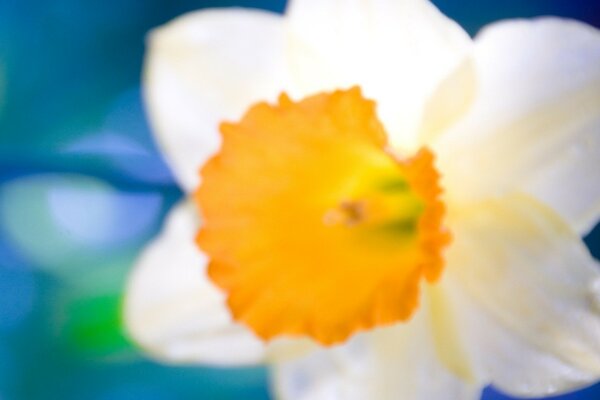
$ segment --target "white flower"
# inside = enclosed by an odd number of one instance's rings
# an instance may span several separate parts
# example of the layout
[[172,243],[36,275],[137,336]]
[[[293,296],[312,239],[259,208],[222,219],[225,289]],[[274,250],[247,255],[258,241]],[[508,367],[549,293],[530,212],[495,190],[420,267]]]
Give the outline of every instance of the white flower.
[[376,100],[380,117],[396,151],[409,155],[425,144],[435,152],[445,191],[448,225],[454,237],[446,252],[446,265],[439,283],[422,285],[421,303],[411,320],[357,334],[341,345],[323,348],[309,339],[281,338],[264,343],[246,327],[233,321],[223,293],[206,277],[206,258],[193,242],[200,222],[194,208],[185,201],[173,210],[158,238],[144,251],[135,268],[127,290],[125,317],[130,334],[153,355],[164,361],[231,365],[271,362],[274,392],[283,399],[475,399],[489,382],[512,395],[539,396],[573,389],[594,382],[600,375],[600,271],[579,237],[594,227],[600,213],[600,32],[581,23],[553,18],[501,22],[488,27],[473,40],[425,0],[318,1],[295,0],[284,17],[262,11],[235,9],[202,11],[182,17],[152,33],[145,74],[147,105],[156,136],[183,189],[190,194],[199,185],[198,169],[219,147],[218,124],[225,120],[238,120],[253,102],[275,99],[284,90],[294,98],[359,85],[367,97]]

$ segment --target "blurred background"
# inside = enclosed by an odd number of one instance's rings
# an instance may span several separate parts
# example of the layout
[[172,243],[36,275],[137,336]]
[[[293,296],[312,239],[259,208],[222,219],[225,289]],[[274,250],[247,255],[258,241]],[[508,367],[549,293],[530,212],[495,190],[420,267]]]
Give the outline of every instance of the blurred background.
[[[127,340],[121,326],[120,308],[127,273],[141,248],[159,231],[164,215],[182,195],[156,149],[147,124],[140,95],[140,74],[144,51],[144,37],[149,30],[185,12],[206,7],[247,6],[282,12],[286,5],[284,0],[123,0],[115,1],[55,0],[0,0],[0,400],[21,399],[105,399],[269,399],[266,387],[267,371],[261,368],[229,369],[163,366],[146,359]],[[434,3],[473,34],[489,22],[505,18],[557,15],[580,19],[600,28],[600,3],[596,1],[542,0],[516,1],[439,0]],[[600,384],[559,399],[600,399]],[[598,227],[586,240],[597,258],[600,250]],[[484,400],[509,399],[489,388],[484,394]]]

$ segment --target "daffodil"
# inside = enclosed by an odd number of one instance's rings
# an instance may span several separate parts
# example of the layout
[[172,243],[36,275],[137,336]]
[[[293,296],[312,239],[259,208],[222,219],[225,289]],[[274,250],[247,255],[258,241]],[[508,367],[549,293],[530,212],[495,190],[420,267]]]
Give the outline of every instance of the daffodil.
[[145,73],[147,108],[157,139],[187,197],[168,217],[162,232],[139,258],[127,289],[125,316],[130,335],[149,353],[164,361],[226,365],[269,363],[274,394],[283,399],[474,399],[488,383],[516,396],[537,396],[566,391],[594,382],[600,375],[600,270],[580,238],[593,228],[600,213],[600,31],[575,21],[551,18],[500,22],[485,28],[474,40],[425,0],[294,0],[284,16],[256,10],[233,9],[201,11],[181,17],[151,33]]

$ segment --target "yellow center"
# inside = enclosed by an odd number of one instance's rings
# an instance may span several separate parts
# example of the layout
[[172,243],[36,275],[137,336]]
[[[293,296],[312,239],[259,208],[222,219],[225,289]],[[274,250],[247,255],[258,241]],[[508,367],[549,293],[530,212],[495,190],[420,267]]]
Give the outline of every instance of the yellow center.
[[210,256],[209,277],[227,293],[227,303],[235,319],[248,326],[264,340],[281,335],[308,336],[325,345],[344,341],[355,332],[408,319],[417,307],[421,277],[432,283],[439,277],[443,266],[442,251],[451,237],[442,225],[444,206],[439,198],[440,190],[431,152],[424,148],[409,159],[400,159],[389,151],[385,131],[375,115],[375,103],[363,98],[359,88],[320,94],[295,102],[283,94],[276,105],[260,103],[252,107],[239,123],[221,125],[223,148],[202,169],[202,184],[194,196],[205,222],[197,237],[198,245]]

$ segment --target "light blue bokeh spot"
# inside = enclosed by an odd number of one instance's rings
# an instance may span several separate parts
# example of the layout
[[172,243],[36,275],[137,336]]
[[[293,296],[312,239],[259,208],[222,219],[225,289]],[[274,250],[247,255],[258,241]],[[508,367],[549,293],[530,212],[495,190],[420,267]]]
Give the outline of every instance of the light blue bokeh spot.
[[141,243],[146,239],[153,229],[161,213],[163,202],[162,197],[156,193],[130,193],[117,190],[99,179],[73,174],[42,174],[13,180],[0,189],[0,225],[9,241],[35,264],[53,271],[65,269],[75,265],[84,265],[89,262]]

